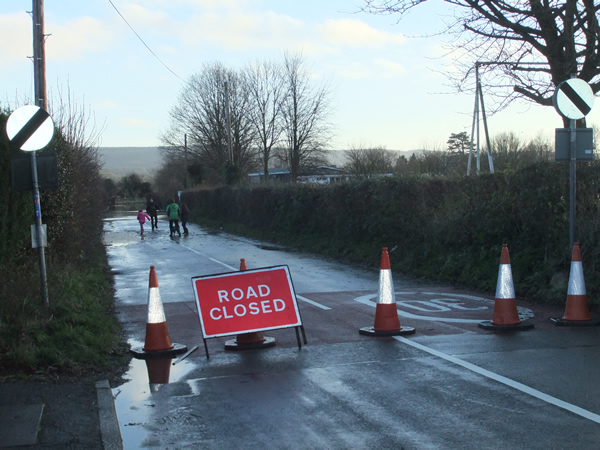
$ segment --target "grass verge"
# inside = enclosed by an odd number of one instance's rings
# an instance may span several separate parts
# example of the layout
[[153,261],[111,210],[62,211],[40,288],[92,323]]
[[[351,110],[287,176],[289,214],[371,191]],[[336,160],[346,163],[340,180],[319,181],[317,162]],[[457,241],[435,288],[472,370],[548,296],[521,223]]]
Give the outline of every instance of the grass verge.
[[2,287],[2,301],[0,305],[0,361],[3,377],[26,379],[33,377],[55,378],[96,376],[100,374],[113,378],[126,367],[128,360],[127,347],[113,309],[113,288],[105,253],[103,248],[84,260],[65,263],[49,263],[47,269],[49,308],[44,307],[41,295],[39,268],[34,257],[30,259],[20,267],[9,268],[8,282]]

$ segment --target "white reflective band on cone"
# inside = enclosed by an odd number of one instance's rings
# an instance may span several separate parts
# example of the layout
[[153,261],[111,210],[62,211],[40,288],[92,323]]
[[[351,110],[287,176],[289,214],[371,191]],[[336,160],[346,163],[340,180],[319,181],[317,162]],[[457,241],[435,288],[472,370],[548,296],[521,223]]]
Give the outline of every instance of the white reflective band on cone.
[[160,296],[159,288],[149,288],[148,314],[147,323],[161,323],[166,322],[166,319]]
[[393,281],[391,271],[387,269],[380,270],[378,303],[385,304],[391,304],[396,303],[395,300]]
[[576,261],[571,263],[570,276],[568,288],[568,295],[586,295],[586,290],[584,280],[582,265],[582,261]]
[[499,267],[498,280],[495,298],[511,299],[515,298],[514,288],[512,278],[511,268],[509,264],[500,264]]

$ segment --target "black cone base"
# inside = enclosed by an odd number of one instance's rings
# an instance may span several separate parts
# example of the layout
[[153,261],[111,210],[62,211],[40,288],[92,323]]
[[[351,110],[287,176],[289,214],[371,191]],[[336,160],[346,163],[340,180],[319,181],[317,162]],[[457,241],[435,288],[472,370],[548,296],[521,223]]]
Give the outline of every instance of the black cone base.
[[276,343],[275,338],[271,337],[265,337],[265,340],[260,342],[244,344],[238,344],[236,339],[226,341],[225,346],[225,350],[233,350],[237,351],[255,349],[259,349],[273,347]]
[[600,320],[596,319],[586,320],[582,321],[572,320],[568,320],[560,318],[550,318],[551,322],[555,325],[559,326],[582,327],[587,327],[596,326],[600,325]]
[[130,349],[130,353],[137,359],[142,359],[161,358],[178,355],[187,351],[187,346],[175,343],[174,343],[172,349],[163,350],[157,351],[144,351],[142,347],[134,348]]
[[375,330],[374,327],[366,327],[358,329],[361,335],[374,336],[389,336],[408,335],[416,333],[416,329],[411,327],[401,327],[400,329],[396,330],[387,331],[383,330]]
[[490,321],[482,321],[477,325],[482,329],[494,331],[519,331],[528,330],[534,328],[534,324],[530,322],[524,321],[517,324],[503,325],[494,324]]

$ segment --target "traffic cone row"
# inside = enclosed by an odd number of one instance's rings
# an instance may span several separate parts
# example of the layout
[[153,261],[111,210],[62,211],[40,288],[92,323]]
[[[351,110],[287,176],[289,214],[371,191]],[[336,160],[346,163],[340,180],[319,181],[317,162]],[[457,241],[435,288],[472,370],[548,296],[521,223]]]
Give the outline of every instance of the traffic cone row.
[[578,242],[575,242],[573,247],[568,288],[566,307],[562,318],[552,318],[551,320],[555,325],[568,326],[595,326],[600,324],[600,320],[592,320],[588,307],[587,294],[584,280],[580,246]]
[[[263,332],[251,332],[237,335],[235,340],[229,340],[225,342],[225,350],[238,350],[257,349],[271,347],[275,345],[275,339],[272,337],[265,337]],[[245,259],[241,258],[240,261],[240,271],[244,271],[248,270]]]
[[149,278],[148,307],[145,343],[142,348],[134,348],[130,350],[134,357],[142,359],[151,358],[159,358],[173,356],[187,351],[187,347],[180,344],[173,344],[170,338],[163,306],[160,294],[156,271],[154,266],[150,266]]
[[378,295],[376,307],[374,327],[365,327],[360,329],[359,333],[363,335],[374,336],[385,336],[406,335],[415,333],[415,329],[411,327],[402,327],[399,320],[396,302],[388,250],[385,246],[382,252],[380,268]]
[[[145,343],[143,348],[130,350],[136,358],[164,358],[187,351],[187,347],[171,343],[163,307],[160,296],[155,266],[150,266],[148,312]],[[534,327],[532,323],[521,320],[517,307],[509,253],[507,244],[503,244],[501,254],[492,320],[480,322],[478,326],[484,329],[497,331],[530,329]],[[388,250],[384,246],[381,258],[378,294],[374,325],[370,327],[359,328],[360,334],[371,336],[385,336],[406,335],[416,333],[414,328],[401,326],[398,314]],[[557,325],[591,326],[600,324],[600,320],[592,320],[588,308],[579,243],[574,243],[566,307],[563,317],[550,319]],[[225,348],[231,350],[251,349],[269,347],[275,345],[275,340],[264,336],[262,332],[251,332],[238,335],[235,340],[226,342]],[[148,368],[150,378],[159,382],[168,383],[169,369],[166,364],[152,370],[150,364]],[[240,271],[247,270],[246,261],[240,259]]]

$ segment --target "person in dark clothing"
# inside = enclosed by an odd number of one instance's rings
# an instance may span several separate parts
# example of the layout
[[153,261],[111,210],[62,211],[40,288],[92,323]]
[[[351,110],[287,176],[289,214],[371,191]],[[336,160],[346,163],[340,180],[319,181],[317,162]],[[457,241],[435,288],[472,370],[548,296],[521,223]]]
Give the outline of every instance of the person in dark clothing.
[[181,223],[184,231],[183,235],[188,235],[189,233],[187,226],[186,227],[189,216],[189,209],[185,203],[182,203],[181,206],[180,210],[181,218]]
[[158,208],[153,198],[150,198],[147,203],[146,207],[146,211],[150,218],[151,223],[153,232],[156,227],[156,229],[158,228],[158,224],[157,217]]

